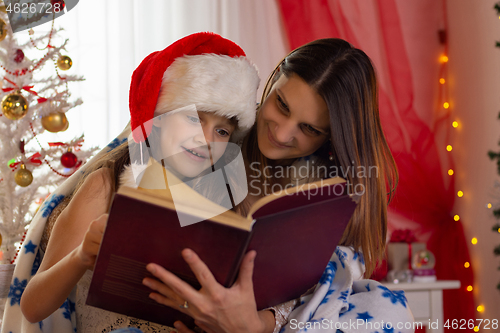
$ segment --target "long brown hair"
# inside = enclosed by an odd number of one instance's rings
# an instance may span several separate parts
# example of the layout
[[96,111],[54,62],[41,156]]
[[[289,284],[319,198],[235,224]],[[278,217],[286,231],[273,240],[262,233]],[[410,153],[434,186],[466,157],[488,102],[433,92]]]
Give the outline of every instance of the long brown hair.
[[109,147],[110,150],[99,157],[93,159],[87,163],[84,175],[80,178],[71,195],[75,194],[85,181],[87,176],[93,172],[104,167],[108,168],[111,172],[111,178],[112,182],[109,186],[116,192],[120,184],[119,183],[119,177],[125,166],[130,164],[129,148],[127,140],[113,149]]
[[[362,51],[353,47],[347,42],[340,39],[329,38],[317,40],[299,47],[286,56],[271,74],[266,84],[260,105],[262,105],[275,83],[281,75],[297,75],[324,99],[329,110],[331,137],[316,153],[323,164],[343,170],[358,170],[342,173],[352,188],[364,188],[364,193],[360,199],[359,204],[341,240],[339,245],[352,246],[356,251],[361,250],[365,258],[366,268],[365,276],[369,277],[384,255],[387,231],[387,203],[391,198],[398,181],[397,167],[390,151],[383,132],[379,116],[376,73],[369,57]],[[243,152],[248,164],[258,161],[259,171],[248,170],[249,177],[260,178],[262,186],[272,186],[272,182],[278,182],[268,173],[273,162],[264,157],[258,148],[256,124],[243,143]],[[374,167],[377,172],[376,177],[372,177],[371,172]],[[329,159],[328,151],[332,152],[333,160]],[[366,170],[370,171],[367,178]],[[359,173],[365,171],[364,176]]]

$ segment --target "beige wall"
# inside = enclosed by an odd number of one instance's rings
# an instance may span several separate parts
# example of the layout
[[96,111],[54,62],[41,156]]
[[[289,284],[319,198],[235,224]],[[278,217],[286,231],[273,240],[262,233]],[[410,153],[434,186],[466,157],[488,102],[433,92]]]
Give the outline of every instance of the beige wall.
[[[471,262],[475,277],[474,293],[477,304],[485,305],[485,312],[479,316],[486,319],[500,319],[500,292],[495,287],[500,281],[500,257],[494,257],[493,248],[500,243],[500,234],[490,231],[496,221],[492,216],[492,211],[484,207],[489,201],[500,206],[500,189],[495,192],[493,187],[495,180],[500,180],[496,170],[496,164],[487,157],[487,150],[500,150],[497,144],[500,139],[500,121],[497,116],[500,111],[500,48],[495,48],[495,41],[500,39],[500,21],[493,8],[496,0],[447,0],[447,7],[449,26],[449,87],[453,112],[460,125],[451,138],[456,169],[456,189],[464,191],[464,197],[456,200],[455,209],[463,222],[471,256]],[[478,241],[477,246],[470,243],[472,237],[477,237]]]

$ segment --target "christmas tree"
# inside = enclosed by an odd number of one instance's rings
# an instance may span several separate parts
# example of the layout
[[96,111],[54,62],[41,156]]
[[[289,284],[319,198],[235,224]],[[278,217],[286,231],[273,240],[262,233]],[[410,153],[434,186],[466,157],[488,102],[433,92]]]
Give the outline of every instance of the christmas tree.
[[[498,174],[500,174],[500,152],[495,152],[490,150],[488,153],[489,158],[492,160],[496,160]],[[494,217],[498,220],[500,220],[500,207],[496,206],[493,212]],[[500,233],[500,223],[497,222],[492,228],[493,232]],[[496,11],[496,15],[500,17],[500,2],[497,2],[494,7]],[[500,245],[498,245],[492,250],[496,256],[500,256]],[[495,183],[495,187],[498,191],[500,184],[497,180]],[[500,41],[496,41],[496,47],[500,47]],[[497,284],[497,289],[500,290],[500,283]],[[490,204],[488,204],[488,208],[491,208],[493,206]],[[500,112],[498,116],[500,120]],[[500,266],[498,268],[500,271]],[[500,141],[499,144],[500,146]]]
[[[497,152],[489,150],[488,154],[489,158],[496,161],[497,167],[497,173],[500,174],[500,151]],[[488,204],[488,208],[493,208],[493,216],[498,220],[500,220],[500,205],[497,203],[494,208],[492,204]],[[496,233],[500,233],[500,223],[496,222],[491,229]],[[492,250],[496,256],[500,256],[500,245],[498,245]],[[500,182],[496,181],[494,185],[495,190],[497,193],[500,187]],[[500,283],[497,284],[497,289],[500,290]],[[500,3],[498,10],[500,13]],[[496,45],[500,45],[498,41]],[[500,112],[498,117],[500,120]],[[500,266],[498,268],[500,271]],[[500,146],[500,141],[499,144]]]
[[[18,42],[12,32],[4,5],[0,14],[0,96],[1,103],[0,122],[0,211],[1,263],[13,263],[28,226],[36,211],[38,204],[58,185],[77,170],[81,164],[91,156],[95,149],[82,150],[83,135],[69,142],[46,142],[41,134],[47,131],[54,133],[66,130],[69,125],[65,113],[83,102],[79,99],[71,100],[68,83],[83,80],[81,76],[61,74],[72,66],[72,61],[65,53],[68,39],[62,40],[58,35],[62,29],[54,30],[54,18],[50,33],[35,38],[33,29],[29,29],[29,39],[23,44]],[[48,76],[44,74],[43,67],[53,72]],[[62,41],[57,43],[58,38]]]

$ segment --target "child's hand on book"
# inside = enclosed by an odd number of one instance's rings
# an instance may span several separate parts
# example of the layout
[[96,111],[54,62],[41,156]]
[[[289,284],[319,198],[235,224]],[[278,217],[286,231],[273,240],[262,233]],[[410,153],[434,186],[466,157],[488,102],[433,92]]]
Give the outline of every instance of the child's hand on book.
[[[150,294],[151,298],[160,303],[181,311],[194,318],[196,324],[205,331],[221,333],[232,332],[270,332],[274,330],[275,320],[271,312],[262,313],[257,311],[253,289],[252,276],[256,251],[251,251],[246,254],[241,265],[238,279],[231,288],[225,288],[217,282],[209,269],[191,249],[185,249],[182,253],[185,260],[189,265],[202,287],[199,292],[173,274],[157,264],[148,264],[147,269],[162,282],[146,277],[143,282],[147,286],[156,291]],[[193,332],[180,322],[174,323],[180,333],[188,333]]]
[[84,265],[89,269],[93,269],[104,232],[106,224],[108,218],[108,214],[103,214],[98,218],[91,222],[82,242],[77,249],[78,256],[81,260]]

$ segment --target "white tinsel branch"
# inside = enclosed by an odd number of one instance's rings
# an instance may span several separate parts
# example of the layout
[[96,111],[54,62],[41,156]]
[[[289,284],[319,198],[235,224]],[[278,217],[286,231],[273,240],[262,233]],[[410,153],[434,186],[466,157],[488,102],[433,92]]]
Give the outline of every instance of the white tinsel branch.
[[[31,40],[28,41],[22,44],[19,44],[19,48],[24,49],[32,49],[36,47],[40,47],[43,46],[44,48],[47,43],[47,40],[49,36],[49,34],[44,34],[46,35],[41,35],[35,38],[32,37]],[[64,28],[60,27],[56,28],[54,28],[52,35],[55,36],[59,34],[60,32],[65,30]],[[63,48],[61,48],[65,50],[67,49]]]

